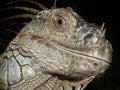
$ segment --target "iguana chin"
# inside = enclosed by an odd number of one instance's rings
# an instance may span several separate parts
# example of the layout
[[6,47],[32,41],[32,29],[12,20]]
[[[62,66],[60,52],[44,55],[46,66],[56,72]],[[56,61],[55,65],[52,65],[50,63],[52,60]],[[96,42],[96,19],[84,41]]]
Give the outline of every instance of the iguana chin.
[[76,13],[70,8],[55,8],[53,9],[49,9],[43,10],[38,13],[33,18],[19,33],[10,43],[5,51],[0,57],[0,88],[2,89],[19,90],[83,90],[90,81],[96,76],[104,72],[109,66],[111,61],[112,51],[111,45],[108,40],[105,39],[105,30],[103,27],[99,27],[93,24],[89,23],[84,20]]

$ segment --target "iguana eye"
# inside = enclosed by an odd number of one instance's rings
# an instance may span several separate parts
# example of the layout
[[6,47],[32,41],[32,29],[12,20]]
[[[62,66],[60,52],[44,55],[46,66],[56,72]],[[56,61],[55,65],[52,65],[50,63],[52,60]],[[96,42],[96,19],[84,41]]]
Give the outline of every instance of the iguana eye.
[[59,16],[58,15],[55,19],[54,23],[56,28],[59,29],[64,29],[66,25],[66,21],[63,17]]

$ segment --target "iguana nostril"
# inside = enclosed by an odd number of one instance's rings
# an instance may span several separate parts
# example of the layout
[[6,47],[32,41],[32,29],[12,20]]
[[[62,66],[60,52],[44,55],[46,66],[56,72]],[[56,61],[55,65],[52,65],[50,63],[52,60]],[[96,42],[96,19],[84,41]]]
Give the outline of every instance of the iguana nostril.
[[93,37],[92,40],[93,43],[97,43],[99,41],[99,37],[95,36],[97,37]]

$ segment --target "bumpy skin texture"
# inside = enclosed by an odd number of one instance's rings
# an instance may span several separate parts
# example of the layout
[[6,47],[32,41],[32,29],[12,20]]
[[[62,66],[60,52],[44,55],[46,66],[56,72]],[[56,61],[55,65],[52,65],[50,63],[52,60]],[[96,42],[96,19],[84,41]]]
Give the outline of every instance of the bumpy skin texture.
[[88,23],[85,21],[70,8],[59,8],[57,9],[43,10],[33,17],[33,20],[26,25],[17,36],[18,37],[14,38],[9,45],[6,50],[0,57],[0,89],[21,90],[76,90],[80,90],[84,89],[87,84],[96,76],[101,73],[102,73],[109,67],[111,60],[112,49],[110,43],[106,40],[104,35],[105,33],[104,29],[101,28],[93,24]]

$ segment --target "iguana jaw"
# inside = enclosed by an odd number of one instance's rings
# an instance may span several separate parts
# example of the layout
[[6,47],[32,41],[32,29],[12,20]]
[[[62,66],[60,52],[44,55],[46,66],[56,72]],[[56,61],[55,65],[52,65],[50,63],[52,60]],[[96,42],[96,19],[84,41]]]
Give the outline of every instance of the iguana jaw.
[[112,63],[108,60],[97,57],[84,53],[77,50],[76,50],[62,46],[51,40],[41,35],[33,34],[32,32],[32,36],[33,36],[37,38],[41,39],[47,43],[57,48],[66,52],[78,55],[84,57],[89,58],[89,59],[98,61],[103,62],[107,64],[108,64]]
[[104,62],[108,64],[110,64],[110,62],[104,59],[103,59],[96,57],[92,56],[88,54],[83,53],[79,51],[68,48],[61,46],[53,42],[51,43],[54,43],[55,47],[59,48],[60,49],[71,53],[76,54],[80,56],[86,57],[92,59]]

